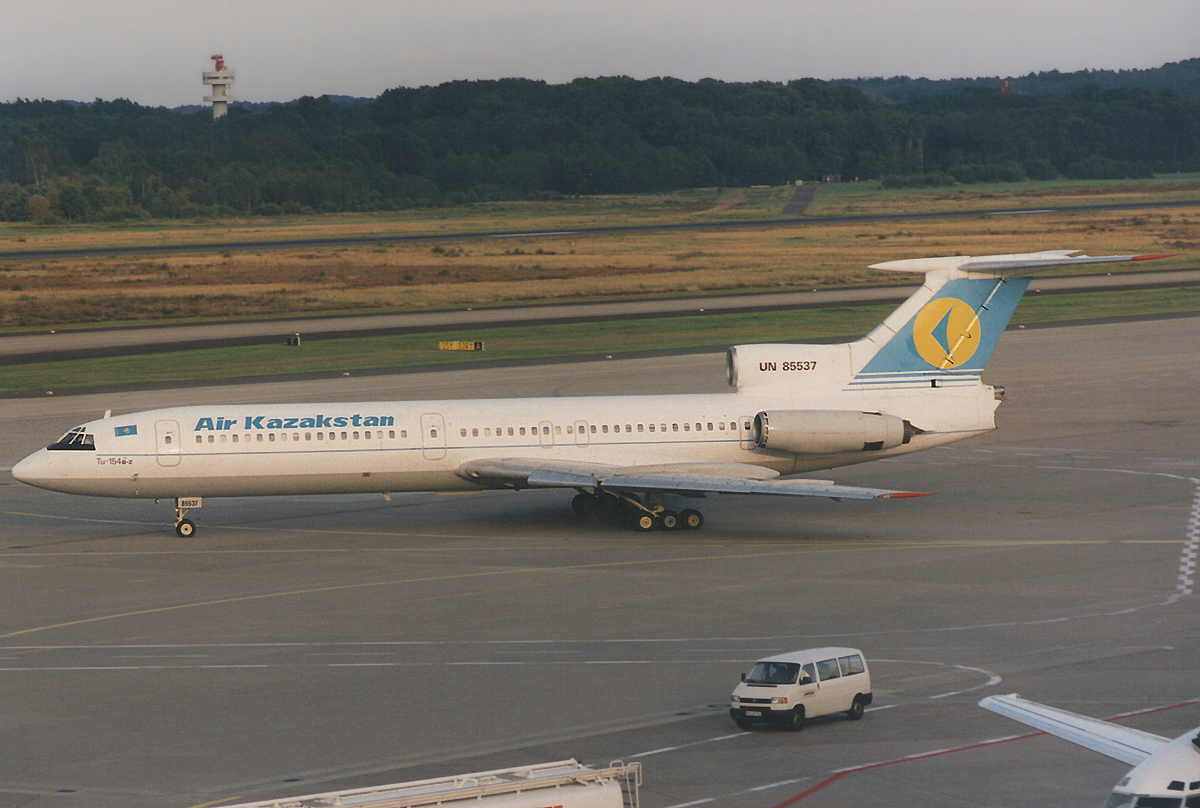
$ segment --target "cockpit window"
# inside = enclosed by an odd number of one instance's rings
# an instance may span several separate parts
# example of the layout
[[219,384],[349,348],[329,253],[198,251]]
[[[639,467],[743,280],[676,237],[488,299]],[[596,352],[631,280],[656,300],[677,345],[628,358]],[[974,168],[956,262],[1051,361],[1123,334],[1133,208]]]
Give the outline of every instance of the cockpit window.
[[1104,808],[1180,808],[1182,801],[1181,797],[1167,797],[1130,794],[1126,793],[1113,792]]
[[80,426],[69,431],[57,442],[47,447],[48,450],[82,450],[95,451],[94,436],[86,431],[86,427]]

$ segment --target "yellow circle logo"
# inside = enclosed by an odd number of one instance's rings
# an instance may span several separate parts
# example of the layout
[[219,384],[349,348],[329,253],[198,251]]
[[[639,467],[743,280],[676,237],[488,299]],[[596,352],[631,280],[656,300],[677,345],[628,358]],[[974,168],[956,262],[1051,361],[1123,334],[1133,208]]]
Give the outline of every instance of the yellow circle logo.
[[981,335],[981,325],[974,309],[965,302],[952,298],[940,298],[926,305],[914,319],[913,336],[915,348],[923,359],[936,368],[948,369],[957,367],[971,358],[978,347]]

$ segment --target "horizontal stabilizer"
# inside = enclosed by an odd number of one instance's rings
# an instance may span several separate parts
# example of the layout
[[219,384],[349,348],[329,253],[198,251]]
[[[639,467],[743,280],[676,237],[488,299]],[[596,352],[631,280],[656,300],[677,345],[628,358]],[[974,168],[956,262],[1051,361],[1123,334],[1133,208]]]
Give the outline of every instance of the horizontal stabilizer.
[[870,265],[872,269],[899,272],[926,273],[941,270],[954,270],[987,273],[997,276],[1020,275],[1028,271],[1052,267],[1150,260],[1172,257],[1168,254],[1118,255],[1106,256],[1086,256],[1075,250],[1054,250],[1034,253],[985,256],[958,256],[896,260]]
[[1023,699],[1015,694],[1005,696],[991,696],[980,701],[979,706],[1068,741],[1132,765],[1136,765],[1169,743],[1171,739],[1093,718],[1050,707]]

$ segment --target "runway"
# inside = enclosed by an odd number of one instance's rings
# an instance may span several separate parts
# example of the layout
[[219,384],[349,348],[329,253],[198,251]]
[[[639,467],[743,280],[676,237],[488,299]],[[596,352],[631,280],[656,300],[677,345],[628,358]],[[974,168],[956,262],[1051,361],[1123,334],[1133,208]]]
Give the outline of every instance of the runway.
[[[0,808],[99,806],[190,808],[562,759],[642,761],[644,808],[887,805],[906,807],[1101,803],[1128,767],[983,711],[975,703],[986,694],[1011,693],[1098,717],[1155,708],[1122,723],[1172,737],[1200,723],[1195,565],[1200,536],[1199,318],[1009,331],[1000,342],[984,380],[1007,387],[996,433],[964,444],[825,474],[848,484],[933,491],[926,499],[864,503],[714,496],[702,531],[641,534],[571,519],[567,493],[537,492],[205,501],[194,540],[175,538],[168,503],[78,498],[22,487],[6,472],[20,457],[109,408],[116,413],[189,403],[725,391],[723,356],[713,354],[590,363],[4,401],[0,413],[0,750]],[[728,693],[751,661],[767,653],[828,644],[860,646],[871,663],[876,701],[863,721],[815,720],[801,733],[738,730],[726,713]]]

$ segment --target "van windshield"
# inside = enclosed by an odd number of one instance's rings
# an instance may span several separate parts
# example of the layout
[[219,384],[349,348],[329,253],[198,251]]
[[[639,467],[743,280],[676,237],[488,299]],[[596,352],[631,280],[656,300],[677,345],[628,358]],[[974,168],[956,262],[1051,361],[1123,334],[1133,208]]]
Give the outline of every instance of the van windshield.
[[796,663],[760,661],[755,663],[745,679],[746,683],[759,684],[772,684],[776,685],[789,684],[794,684],[800,671],[800,665]]

